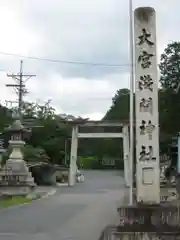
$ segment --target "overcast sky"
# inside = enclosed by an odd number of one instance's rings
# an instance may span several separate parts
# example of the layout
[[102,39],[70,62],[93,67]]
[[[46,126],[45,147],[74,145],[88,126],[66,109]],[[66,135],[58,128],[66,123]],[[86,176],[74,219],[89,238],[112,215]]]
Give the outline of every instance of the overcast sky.
[[[75,115],[87,116],[93,119],[100,119],[109,108],[111,104],[111,100],[117,89],[129,87],[129,70],[128,35],[129,31],[128,12],[128,0],[16,0],[0,0],[0,7],[0,98],[2,101],[7,100],[15,100],[16,97],[12,90],[5,87],[5,83],[14,83],[11,79],[6,77],[6,73],[15,73],[19,71],[20,58],[1,54],[7,53],[59,60],[81,62],[103,63],[114,65],[123,65],[120,67],[109,67],[82,65],[66,64],[22,58],[24,62],[24,72],[37,75],[26,83],[30,92],[26,99],[32,101],[38,100],[42,102],[52,98],[52,105],[57,109],[59,113],[65,113]],[[174,40],[180,40],[180,34],[179,28],[180,24],[180,1],[176,0],[133,0],[134,8],[138,6],[144,6],[145,1],[147,6],[151,6],[156,9],[157,17],[157,28],[158,54],[161,54],[166,44]]]

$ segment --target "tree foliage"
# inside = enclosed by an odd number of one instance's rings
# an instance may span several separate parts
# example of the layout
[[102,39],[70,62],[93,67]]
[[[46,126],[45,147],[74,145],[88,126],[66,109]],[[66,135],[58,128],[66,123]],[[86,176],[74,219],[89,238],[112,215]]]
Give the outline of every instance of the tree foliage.
[[123,120],[127,121],[129,117],[129,95],[129,89],[119,89],[115,94],[115,95],[112,99],[112,105],[104,117],[104,120],[118,120],[123,121]]
[[44,149],[39,147],[40,148],[35,148],[29,145],[27,145],[21,150],[23,150],[24,158],[27,162],[49,162],[49,158]]
[[180,42],[174,42],[170,44],[168,44],[163,53],[161,56],[161,60],[159,65],[160,71],[160,81],[162,88],[161,92],[160,93],[160,123],[162,128],[162,132],[165,132],[169,134],[173,135],[180,131],[180,127],[179,123],[180,119],[180,100],[179,102],[180,96],[180,46]]
[[35,126],[33,128],[32,126],[32,131],[31,136],[28,141],[28,145],[29,144],[35,148],[39,148],[44,149],[45,153],[49,158],[52,163],[62,163],[64,156],[64,150],[65,140],[68,136],[69,130],[61,121],[60,117],[56,116],[55,114],[55,110],[50,106],[49,102],[43,105],[39,105],[36,103],[25,103],[24,106],[24,110],[25,122],[29,119],[34,119],[32,120],[34,121],[30,123]]
[[160,82],[163,88],[165,89],[169,89],[175,92],[180,82],[180,42],[174,42],[170,44],[168,44],[160,58],[160,63],[159,67],[161,76],[160,78]]

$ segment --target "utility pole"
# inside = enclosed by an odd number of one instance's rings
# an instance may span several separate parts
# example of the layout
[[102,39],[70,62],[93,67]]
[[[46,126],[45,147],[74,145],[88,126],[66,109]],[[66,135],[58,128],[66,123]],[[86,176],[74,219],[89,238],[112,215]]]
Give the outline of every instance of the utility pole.
[[[6,84],[6,87],[12,87],[16,89],[18,96],[18,111],[20,119],[23,120],[21,119],[22,117],[22,112],[23,100],[23,96],[28,93],[27,89],[25,87],[25,82],[31,78],[31,77],[35,77],[37,75],[31,74],[23,74],[23,62],[21,59],[20,64],[20,73],[18,74],[7,74],[7,77],[9,77],[13,78],[16,82],[16,84]],[[25,80],[22,78],[26,78]]]
[[129,0],[129,31],[130,55],[131,66],[130,79],[130,113],[129,117],[130,117],[129,121],[130,125],[130,139],[129,158],[129,182],[129,204],[132,205],[133,203],[133,192],[134,172],[134,89],[134,79],[135,75],[134,62],[134,41],[133,37],[134,33],[134,28],[133,23],[134,25],[133,18],[133,0]]

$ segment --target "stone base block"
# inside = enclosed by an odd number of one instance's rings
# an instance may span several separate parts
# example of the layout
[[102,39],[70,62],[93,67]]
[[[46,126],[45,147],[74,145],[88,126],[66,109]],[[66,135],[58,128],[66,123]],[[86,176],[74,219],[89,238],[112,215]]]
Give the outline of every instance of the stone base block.
[[168,188],[161,188],[160,191],[160,198],[161,202],[170,202],[174,201],[178,199],[178,194],[176,188],[170,187]]
[[24,186],[0,186],[0,196],[26,196],[32,192],[34,191],[34,187]]
[[[161,203],[170,202],[174,201],[178,199],[178,195],[177,191],[175,187],[162,187],[164,188],[160,188],[160,201]],[[136,190],[134,187],[133,192],[133,202],[137,203],[136,202]]]
[[117,209],[119,215],[120,225],[124,226],[130,224],[131,226],[134,225],[141,224],[148,227],[149,226],[153,226],[160,227],[164,224],[166,224],[166,226],[179,226],[179,222],[180,218],[178,214],[180,208],[179,204],[173,205],[169,203],[170,204],[165,203],[167,204],[152,205],[148,204],[142,204],[126,205],[122,206]]

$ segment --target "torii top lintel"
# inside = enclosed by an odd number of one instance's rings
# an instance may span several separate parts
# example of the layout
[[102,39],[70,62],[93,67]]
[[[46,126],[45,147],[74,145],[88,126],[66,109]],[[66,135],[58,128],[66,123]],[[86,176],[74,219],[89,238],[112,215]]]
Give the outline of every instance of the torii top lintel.
[[67,123],[71,125],[76,125],[82,127],[97,127],[95,126],[104,127],[120,127],[127,126],[130,124],[126,121],[122,122],[116,121],[97,121],[89,120],[91,121],[84,119],[75,119],[77,120],[68,121],[64,121]]

